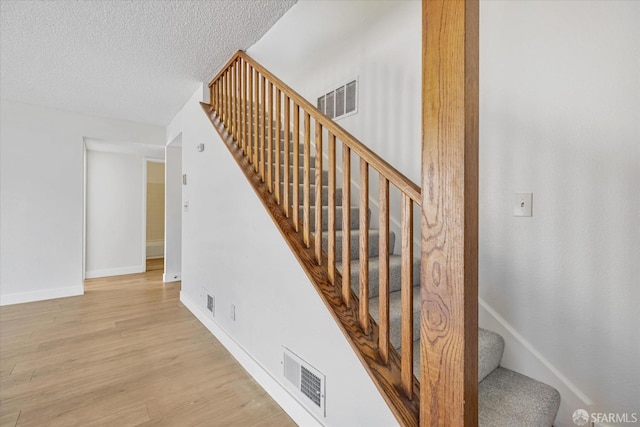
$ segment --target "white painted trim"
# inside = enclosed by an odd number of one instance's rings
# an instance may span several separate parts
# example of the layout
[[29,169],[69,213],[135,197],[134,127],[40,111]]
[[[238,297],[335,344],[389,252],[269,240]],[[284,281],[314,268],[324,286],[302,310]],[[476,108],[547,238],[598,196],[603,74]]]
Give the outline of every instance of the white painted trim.
[[87,150],[86,138],[83,137],[83,177],[82,200],[82,279],[84,280],[86,277],[86,247],[87,225],[87,159],[88,155]]
[[38,301],[82,295],[85,293],[82,285],[70,287],[59,288],[36,291],[0,295],[0,306],[10,305]]
[[523,336],[517,331],[484,300],[479,297],[479,320],[480,326],[498,333],[505,339],[505,350],[502,360],[501,365],[548,384],[557,389],[561,396],[560,408],[554,425],[558,427],[572,425],[571,414],[577,409],[588,409],[594,402],[573,383],[548,360]]
[[298,425],[307,427],[320,427],[324,425],[318,420],[303,406],[265,369],[238,343],[223,329],[218,325],[190,298],[185,293],[181,291],[180,296],[180,300],[185,306],[220,342],[231,354],[238,362]]
[[[166,283],[181,281],[181,273],[179,272],[175,272],[173,273],[163,273],[163,282]],[[166,279],[169,278],[169,280]]]
[[145,255],[146,259],[150,259],[163,258],[164,256],[165,244],[164,240],[160,240],[156,241],[146,241]]
[[95,270],[86,271],[85,276],[87,279],[92,278],[96,278],[114,276],[131,274],[142,273],[146,271],[146,265],[144,264],[138,265],[125,267],[121,267],[109,269],[105,269]]

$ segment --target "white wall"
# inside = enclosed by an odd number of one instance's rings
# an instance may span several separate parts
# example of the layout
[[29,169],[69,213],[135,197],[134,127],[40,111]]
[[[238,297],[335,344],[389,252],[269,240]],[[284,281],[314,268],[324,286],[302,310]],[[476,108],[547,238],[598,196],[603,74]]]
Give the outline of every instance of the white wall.
[[[579,405],[593,401],[599,410],[638,410],[640,386],[640,317],[634,312],[639,304],[640,227],[637,222],[640,205],[640,17],[640,2],[482,1],[480,21],[480,147],[480,295],[483,300],[480,322],[504,334],[508,344],[503,364],[553,384],[564,394],[558,425],[573,425],[570,415]],[[414,181],[419,182],[420,172],[421,2],[300,1],[247,53],[312,102],[325,91],[358,75],[360,83],[359,113],[338,122]],[[513,218],[512,196],[514,192],[534,192],[534,217]]]
[[[495,1],[481,3],[480,134],[480,296],[603,411],[640,411],[640,318],[636,309],[640,304],[640,223],[640,25],[640,3],[623,1],[543,1],[527,2]],[[511,197],[513,192],[533,192],[533,218],[513,218]],[[573,425],[570,419],[563,418],[564,425]],[[568,408],[567,415],[577,408]]]
[[[313,418],[283,390],[282,359],[282,346],[286,346],[324,373],[327,378],[327,418],[322,421],[331,426],[386,426],[397,425],[387,406],[371,381],[239,168],[213,129],[197,102],[201,97],[201,92],[196,94],[167,128],[167,140],[171,140],[181,132],[182,138],[184,172],[188,175],[188,183],[183,189],[183,199],[189,202],[189,212],[183,212],[183,231],[182,300],[195,314],[207,319],[205,323],[282,406],[302,425],[313,425]],[[212,318],[206,314],[203,287],[215,297],[217,315]],[[231,303],[236,305],[236,321],[230,320]],[[205,152],[196,152],[196,145],[205,143]]]
[[167,144],[165,158],[165,263],[164,267],[165,271],[163,278],[165,282],[180,280],[181,276],[182,252],[182,147],[181,133]]
[[109,153],[89,150],[87,154],[86,245],[86,268],[85,277],[90,278],[145,272],[144,251],[142,243],[144,222],[143,217],[143,187],[145,180],[143,173],[143,159],[140,155],[121,153]]
[[420,162],[416,153],[420,153],[421,87],[421,3],[417,1],[300,1],[285,14],[247,53],[315,105],[317,97],[358,76],[359,80],[358,114],[338,119],[340,125],[416,183],[420,181]]
[[0,111],[0,305],[82,294],[83,246],[83,137],[93,137],[107,140],[134,141],[150,144],[164,144],[164,128],[119,120],[105,119],[24,104],[2,101]]

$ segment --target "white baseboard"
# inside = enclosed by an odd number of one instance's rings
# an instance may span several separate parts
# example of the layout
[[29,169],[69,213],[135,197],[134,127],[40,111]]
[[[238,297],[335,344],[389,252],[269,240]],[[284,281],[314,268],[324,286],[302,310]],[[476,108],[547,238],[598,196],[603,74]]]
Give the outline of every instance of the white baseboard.
[[145,272],[147,266],[143,265],[137,265],[135,266],[121,267],[109,269],[91,270],[87,270],[85,273],[85,279],[96,278],[114,276],[132,274]]
[[0,295],[0,306],[10,305],[45,300],[68,297],[82,295],[84,294],[84,290],[83,286],[76,286],[72,287],[59,288],[28,292],[16,293],[4,295]]
[[571,427],[575,426],[572,419],[573,412],[578,409],[588,409],[594,402],[587,396],[536,349],[485,301],[479,298],[479,322],[480,326],[498,333],[503,336],[505,343],[505,350],[501,365],[550,385],[557,389],[561,396],[561,402],[554,426],[559,427]]
[[180,281],[181,279],[181,273],[177,272],[178,273],[175,272],[171,273],[163,273],[163,282],[166,283]]
[[146,259],[153,258],[159,258],[164,257],[164,239],[159,241],[150,241],[146,242]]
[[203,325],[210,331],[241,365],[293,420],[298,425],[308,427],[322,427],[323,425],[303,406],[266,370],[238,343],[223,329],[214,322],[212,318],[191,299],[188,295],[181,291],[180,296],[180,300]]

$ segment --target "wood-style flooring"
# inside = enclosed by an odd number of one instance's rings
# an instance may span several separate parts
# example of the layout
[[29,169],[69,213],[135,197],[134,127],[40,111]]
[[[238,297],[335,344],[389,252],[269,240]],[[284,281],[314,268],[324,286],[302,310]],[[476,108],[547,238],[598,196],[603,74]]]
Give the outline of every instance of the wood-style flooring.
[[163,260],[151,260],[148,273],[87,280],[83,296],[0,307],[0,426],[263,426],[291,426],[296,425],[179,301],[180,282],[162,284],[162,269],[154,267]]

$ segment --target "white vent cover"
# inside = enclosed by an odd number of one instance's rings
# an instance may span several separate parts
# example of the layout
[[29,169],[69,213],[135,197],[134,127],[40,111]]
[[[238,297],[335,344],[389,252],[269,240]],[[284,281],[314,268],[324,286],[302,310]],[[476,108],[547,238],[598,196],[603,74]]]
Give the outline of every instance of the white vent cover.
[[283,347],[283,373],[288,387],[298,399],[320,416],[326,417],[325,404],[325,383],[326,379],[324,375],[285,347]]
[[359,80],[355,79],[347,83],[339,86],[339,87],[317,98],[317,108],[328,117],[332,119],[336,119],[348,116],[357,113],[357,103],[358,81]]

